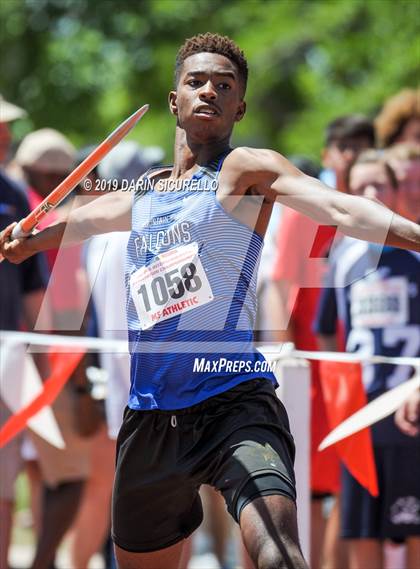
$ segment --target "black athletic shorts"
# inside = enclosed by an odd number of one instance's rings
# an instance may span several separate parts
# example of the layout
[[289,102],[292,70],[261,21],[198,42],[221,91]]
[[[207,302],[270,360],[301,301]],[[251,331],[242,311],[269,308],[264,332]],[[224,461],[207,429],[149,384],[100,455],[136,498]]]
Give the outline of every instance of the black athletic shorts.
[[420,536],[420,441],[413,439],[414,444],[409,446],[374,447],[375,460],[378,478],[379,496],[375,498],[370,495],[366,489],[361,486],[345,467],[342,468],[341,529],[342,538],[353,539],[369,538],[381,540],[390,539],[399,543],[409,536]]
[[254,499],[261,496],[277,494],[296,500],[295,481],[293,467],[295,449],[285,409],[276,396],[273,384],[269,380],[258,379],[245,382],[234,388],[189,408],[173,411],[137,411],[126,408],[117,443],[117,460],[112,509],[112,538],[119,547],[132,552],[148,552],[168,547],[189,536],[202,522],[202,508],[198,491],[202,483],[212,485],[224,496],[229,512],[237,522],[243,508]]

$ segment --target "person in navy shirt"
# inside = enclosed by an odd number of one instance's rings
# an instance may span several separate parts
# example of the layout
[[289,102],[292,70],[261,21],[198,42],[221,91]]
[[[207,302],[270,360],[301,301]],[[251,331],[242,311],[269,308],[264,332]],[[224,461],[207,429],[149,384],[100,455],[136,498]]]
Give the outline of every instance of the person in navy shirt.
[[[420,253],[344,238],[332,255],[333,263],[328,286],[333,286],[336,298],[337,316],[343,325],[347,351],[359,353],[364,356],[374,355],[416,357],[420,356]],[[389,416],[371,427],[379,487],[379,498],[373,498],[354,478],[344,466],[342,477],[342,535],[349,540],[349,556],[354,569],[379,569],[384,566],[382,544],[384,540],[406,541],[408,554],[407,567],[414,567],[414,560],[420,557],[420,439],[408,436],[395,426],[393,416]],[[377,151],[369,151],[359,156],[349,172],[349,183],[352,193],[379,200],[392,209],[397,208],[399,190],[394,172]],[[363,379],[369,401],[409,379],[413,373],[412,366],[384,364],[364,364]],[[324,295],[324,306],[320,308],[317,330],[325,335],[331,334],[334,328],[329,321],[334,312],[330,313]]]

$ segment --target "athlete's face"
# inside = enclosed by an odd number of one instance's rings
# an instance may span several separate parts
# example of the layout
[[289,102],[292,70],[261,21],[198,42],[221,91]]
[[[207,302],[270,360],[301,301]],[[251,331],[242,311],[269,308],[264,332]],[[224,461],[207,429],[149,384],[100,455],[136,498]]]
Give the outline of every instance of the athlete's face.
[[349,185],[350,193],[381,201],[386,206],[395,211],[397,192],[392,186],[385,169],[383,165],[379,163],[368,163],[364,164],[357,164],[351,169],[349,181]]
[[186,131],[187,135],[194,141],[200,143],[214,142],[230,136],[234,123],[241,120],[244,115],[246,106],[243,100],[243,87],[237,67],[232,61],[222,55],[210,53],[199,53],[189,57],[184,61],[180,73],[176,92],[172,91],[169,96],[169,104],[171,112],[177,117],[177,124]]

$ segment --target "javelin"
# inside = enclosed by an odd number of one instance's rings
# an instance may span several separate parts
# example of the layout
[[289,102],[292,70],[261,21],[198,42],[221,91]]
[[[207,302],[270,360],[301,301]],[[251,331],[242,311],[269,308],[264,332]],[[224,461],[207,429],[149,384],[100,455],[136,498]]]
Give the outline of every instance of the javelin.
[[17,224],[12,231],[11,238],[16,239],[28,236],[45,216],[50,211],[56,207],[80,182],[128,133],[149,109],[149,105],[145,104],[128,118],[119,126],[78,166],[26,217]]

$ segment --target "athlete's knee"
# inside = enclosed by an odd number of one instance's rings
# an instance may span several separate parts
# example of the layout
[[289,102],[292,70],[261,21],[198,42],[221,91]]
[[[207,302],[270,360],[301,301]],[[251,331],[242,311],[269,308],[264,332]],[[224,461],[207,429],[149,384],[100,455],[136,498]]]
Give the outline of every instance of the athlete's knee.
[[257,560],[257,569],[308,569],[300,550],[297,544],[289,543],[282,543],[280,546],[271,541],[268,543],[264,544],[259,553]]
[[296,507],[292,500],[281,495],[272,495],[257,498],[243,508],[240,519],[241,532],[245,544],[250,555],[258,569],[308,569],[302,555],[299,544],[297,526]]
[[271,545],[264,547],[260,553],[257,562],[257,569],[287,569],[288,567],[285,563],[284,557],[276,547],[272,543]]

